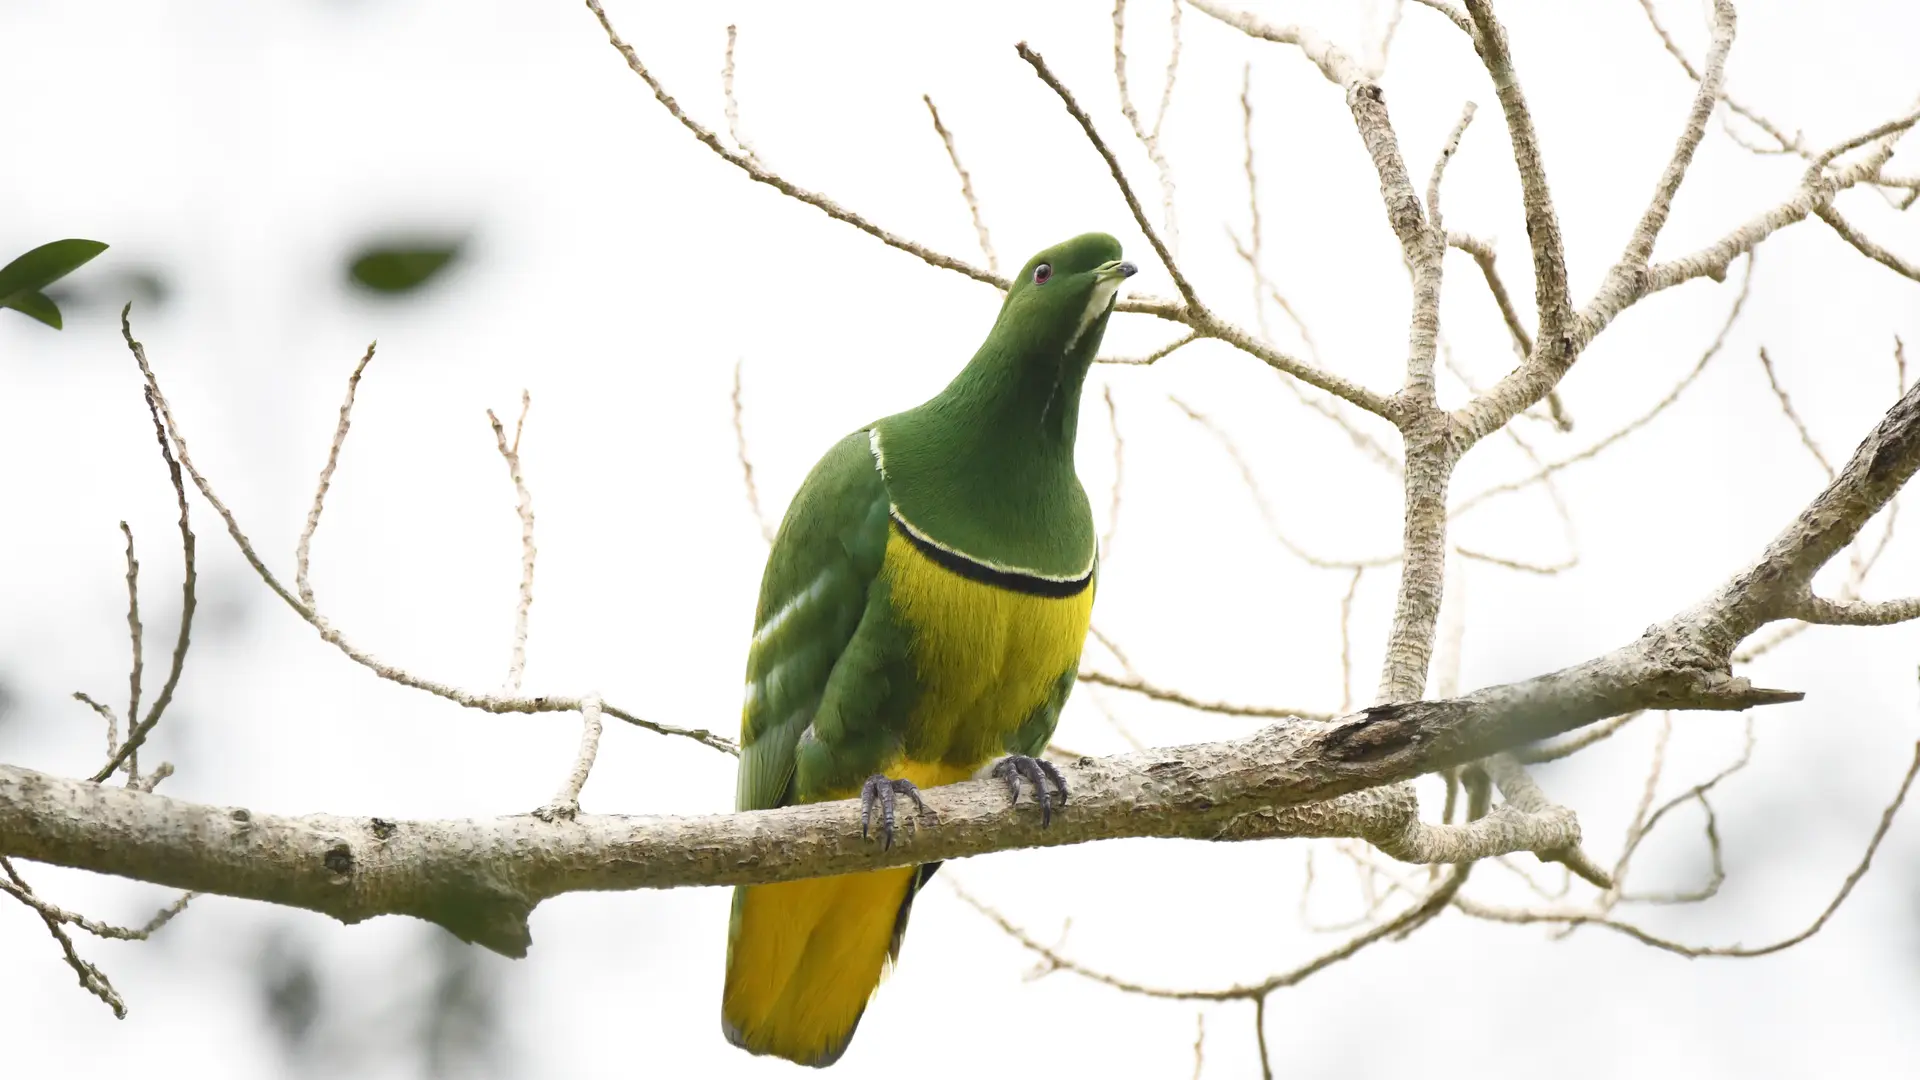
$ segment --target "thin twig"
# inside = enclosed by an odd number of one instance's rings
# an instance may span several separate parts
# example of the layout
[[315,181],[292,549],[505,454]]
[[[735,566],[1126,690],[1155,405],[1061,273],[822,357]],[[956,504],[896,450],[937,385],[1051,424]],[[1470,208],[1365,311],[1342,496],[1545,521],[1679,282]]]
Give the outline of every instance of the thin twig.
[[522,570],[515,612],[514,632],[508,677],[504,685],[507,694],[519,693],[524,677],[537,553],[534,537],[535,519],[530,492],[525,482],[520,455],[521,440],[530,406],[530,393],[523,389],[521,411],[515,427],[512,443],[508,443],[501,423],[490,408],[486,416],[495,435],[498,450],[507,466],[516,494],[516,512],[521,526]]
[[1613,445],[1645,427],[1675,403],[1720,352],[1748,299],[1753,278],[1754,255],[1750,252],[1741,280],[1740,288],[1718,332],[1690,371],[1647,411],[1588,447],[1566,458],[1547,464],[1526,477],[1487,488],[1455,504],[1449,511],[1450,516],[1457,518],[1473,508],[1499,495],[1520,491],[1534,484],[1545,482],[1555,474],[1573,465],[1592,459]]
[[999,275],[999,265],[981,209],[973,188],[970,175],[959,157],[953,136],[944,124],[936,106],[929,95],[923,94],[923,100],[929,112],[936,134],[940,137],[960,182],[962,195],[968,207],[982,253],[987,261],[990,272]]
[[[575,712],[581,708],[581,698],[552,695],[529,698],[479,693],[426,679],[381,661],[353,644],[323,616],[292,593],[266,565],[234,515],[191,460],[187,442],[147,360],[143,345],[131,336],[130,307],[122,313],[122,332],[165,422],[165,431],[178,453],[178,468],[183,468],[201,494],[218,513],[244,559],[269,589],[318,632],[320,638],[378,677],[472,708],[497,714]],[[603,713],[658,734],[684,737],[736,756],[739,748],[733,741],[703,729],[689,729],[642,719],[630,712],[607,705]],[[184,644],[176,655],[176,674],[184,652]]]
[[1493,248],[1489,242],[1465,233],[1451,232],[1447,234],[1448,245],[1471,256],[1479,267],[1511,336],[1518,357],[1523,361],[1532,354],[1534,347],[1532,336],[1523,323],[1498,272]]
[[1114,32],[1114,72],[1122,112],[1156,169],[1162,191],[1164,231],[1169,247],[1178,248],[1178,233],[1175,206],[1175,188],[1170,165],[1160,146],[1160,134],[1169,109],[1181,53],[1181,26],[1182,0],[1171,2],[1170,50],[1159,107],[1150,129],[1143,124],[1130,94],[1127,76],[1128,62],[1124,45],[1126,0],[1116,0],[1112,17]]
[[1230,433],[1208,416],[1170,394],[1168,400],[1215,438],[1234,463],[1268,530],[1282,548],[1309,566],[1319,569],[1350,571],[1383,567],[1395,564],[1400,558],[1398,553],[1357,560],[1331,559],[1312,553],[1297,543],[1280,527],[1277,512],[1266,496],[1246,456]]
[[1563,759],[1609,738],[1630,722],[1645,714],[1645,710],[1635,710],[1586,727],[1568,737],[1513,751],[1515,759],[1524,764],[1542,764]]
[[1204,1063],[1205,1019],[1205,1012],[1198,1012],[1196,1016],[1196,1037],[1193,1045],[1194,1061],[1192,1080],[1200,1080]]
[[[143,720],[128,716],[128,737],[118,750],[92,778],[95,783],[106,781],[123,763],[128,763],[160,720],[170,704],[183,672],[190,641],[192,621],[196,610],[196,538],[190,527],[188,503],[182,476],[181,462],[176,460],[169,444],[168,431],[171,427],[171,417],[163,426],[162,415],[165,405],[156,385],[149,378],[145,396],[157,440],[176,494],[184,565],[182,604],[176,641],[167,677]],[[131,344],[127,312],[123,310],[123,327]],[[129,768],[129,781],[134,780],[136,770]]]
[[1842,216],[1836,207],[1830,203],[1814,207],[1814,213],[1860,253],[1911,280],[1920,281],[1920,264],[1905,259],[1868,238]]
[[735,435],[737,456],[740,465],[747,503],[765,542],[771,546],[776,536],[776,527],[765,515],[761,507],[755,476],[755,472],[744,429],[743,383],[742,378],[743,360],[737,360],[734,367],[731,399],[732,409],[732,423]]
[[1273,1080],[1273,1076],[1265,1029],[1265,1019],[1267,994],[1260,994],[1253,998],[1255,1008],[1253,1020],[1261,1069],[1262,1080]]
[[1365,567],[1355,567],[1347,589],[1340,602],[1339,615],[1341,682],[1341,703],[1337,714],[1343,715],[1351,710],[1353,701],[1352,688],[1353,663],[1352,658],[1351,619],[1355,597],[1365,571]]
[[96,700],[84,692],[76,691],[71,695],[73,699],[87,705],[106,722],[106,755],[110,761],[116,757],[119,744],[118,738],[119,718],[111,707]]
[[1215,989],[1157,987],[1118,977],[1080,963],[1036,939],[1012,921],[948,878],[948,883],[961,900],[993,922],[1017,942],[1040,957],[1048,971],[1066,971],[1124,992],[1162,999],[1200,1001],[1259,1000],[1275,990],[1291,987],[1372,945],[1422,926],[1452,902],[1471,870],[1471,863],[1452,867],[1439,884],[1403,912],[1307,962],[1254,983],[1237,984]]
[[1459,144],[1477,109],[1476,104],[1468,100],[1463,107],[1460,118],[1443,147],[1434,165],[1426,194],[1430,228],[1445,235],[1441,210],[1440,190],[1444,172],[1453,155],[1457,152]]
[[796,200],[806,203],[896,249],[910,254],[935,267],[954,271],[1004,291],[1009,287],[1009,282],[998,274],[940,253],[881,228],[823,195],[801,188],[768,169],[746,151],[730,149],[712,131],[690,117],[645,66],[635,51],[615,31],[598,0],[586,0],[586,6],[595,15],[612,45],[625,59],[630,67],[647,85],[670,115],[712,151],[747,174],[754,181],[765,184]]
[[1172,278],[1193,319],[1202,318],[1206,310],[1164,241],[1144,212],[1116,157],[1098,133],[1091,119],[1068,89],[1048,67],[1043,57],[1021,41],[1016,50],[1048,87],[1054,91],[1087,138],[1106,163],[1136,222]]
[[597,756],[597,749],[602,733],[603,704],[598,694],[588,694],[581,699],[580,706],[582,733],[574,764],[559,790],[546,806],[534,813],[545,821],[572,820],[580,813],[579,797]]
[[19,899],[38,913],[51,935],[61,947],[65,961],[75,973],[82,988],[97,997],[112,1010],[116,1018],[124,1019],[127,1011],[123,1000],[102,970],[79,956],[63,925],[63,920],[33,899],[32,889],[17,872],[9,859],[0,856],[0,871],[4,871],[8,881],[0,883],[0,890]]
[[[128,592],[128,621],[131,649],[131,660],[129,676],[129,701],[126,715],[131,718],[139,718],[144,664],[143,651],[144,628],[140,617],[138,580],[139,564],[136,556],[134,537],[129,525],[123,520],[118,524],[126,540],[125,554],[127,567],[126,580]],[[107,755],[111,759],[117,752],[117,725],[110,711],[104,714],[108,721]],[[130,755],[127,760],[129,783],[137,779],[137,758]]]
[[1103,364],[1140,366],[1154,364],[1189,344],[1201,338],[1201,331],[1193,330],[1142,357],[1119,357],[1109,356],[1097,358],[1095,362]]
[[358,386],[365,370],[374,357],[377,343],[372,341],[350,376],[327,458],[320,473],[312,504],[296,548],[296,589],[302,600],[311,607],[317,602],[309,580],[310,549],[314,535],[319,525],[324,505],[341,451],[348,434]]
[[1452,902],[1463,912],[1478,919],[1516,924],[1545,924],[1571,927],[1594,925],[1619,933],[1646,945],[1688,957],[1752,958],[1776,953],[1802,943],[1823,929],[1867,872],[1878,849],[1910,791],[1920,767],[1920,744],[1916,744],[1915,755],[1892,802],[1886,807],[1859,863],[1845,878],[1835,896],[1807,927],[1788,937],[1760,946],[1696,946],[1660,937],[1634,925],[1592,912],[1528,911],[1494,908],[1457,896]]
[[741,153],[750,161],[758,161],[757,153],[740,132],[740,112],[735,91],[735,51],[737,39],[737,25],[729,24],[727,28],[727,40],[722,77],[725,117],[729,133]]
[[1194,710],[1232,716],[1266,718],[1297,718],[1311,720],[1331,719],[1336,714],[1307,710],[1213,702],[1195,698],[1181,692],[1157,686],[1133,677],[1115,676],[1095,671],[1080,670],[1077,677],[1081,682],[1135,693],[1148,698]]
[[1834,468],[1795,409],[1787,392],[1781,385],[1766,347],[1761,346],[1758,351],[1758,357],[1771,389],[1784,414],[1795,429],[1802,443],[1823,471],[1830,483],[1836,475]]

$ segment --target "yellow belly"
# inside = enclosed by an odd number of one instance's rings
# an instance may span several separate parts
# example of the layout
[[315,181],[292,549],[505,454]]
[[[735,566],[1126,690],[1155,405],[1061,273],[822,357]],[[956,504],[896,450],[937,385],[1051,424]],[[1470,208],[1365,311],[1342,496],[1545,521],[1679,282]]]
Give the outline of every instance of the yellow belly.
[[909,652],[921,692],[907,726],[903,762],[950,769],[950,778],[934,779],[935,784],[964,779],[981,765],[1008,752],[1004,740],[1023,725],[1048,698],[1058,680],[1078,661],[1088,631],[1094,590],[1090,585],[1071,597],[1039,596],[973,581],[934,563],[896,530],[890,536],[882,572],[890,588],[895,613],[912,634]]
[[[1008,740],[1047,702],[1057,683],[1076,664],[1088,629],[1093,595],[1091,584],[1071,597],[1040,597],[971,580],[930,560],[896,530],[891,534],[882,569],[898,619],[911,631],[910,659],[921,691],[907,724],[903,752],[882,766],[884,774],[928,787],[963,781],[988,762],[1009,753]],[[736,895],[723,1006],[725,1033],[738,1046],[808,1064],[830,1064],[845,1048],[872,992],[884,976],[893,931],[917,868],[910,867],[738,889]],[[904,798],[900,829],[908,830],[915,815]],[[842,798],[858,794],[858,786],[821,797]]]

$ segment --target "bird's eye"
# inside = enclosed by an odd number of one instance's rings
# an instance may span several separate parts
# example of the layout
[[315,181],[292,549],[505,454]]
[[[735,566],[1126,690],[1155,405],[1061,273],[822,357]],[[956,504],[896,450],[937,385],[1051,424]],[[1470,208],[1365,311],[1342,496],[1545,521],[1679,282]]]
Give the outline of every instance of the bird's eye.
[[1052,268],[1050,264],[1042,263],[1034,269],[1032,281],[1036,285],[1043,285],[1051,278],[1052,272]]

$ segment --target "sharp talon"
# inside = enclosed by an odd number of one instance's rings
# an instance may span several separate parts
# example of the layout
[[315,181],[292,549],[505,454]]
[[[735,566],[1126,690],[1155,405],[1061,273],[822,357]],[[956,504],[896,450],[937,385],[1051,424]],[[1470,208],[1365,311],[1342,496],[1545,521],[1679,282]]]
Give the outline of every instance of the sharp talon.
[[1034,800],[1040,808],[1043,827],[1049,826],[1055,797],[1048,790],[1047,780],[1051,780],[1057,792],[1059,804],[1066,805],[1066,784],[1059,770],[1049,762],[1024,755],[1014,754],[1002,759],[992,768],[992,775],[1001,776],[1007,781],[1011,800],[1017,804],[1020,790],[1020,778],[1024,777],[1031,782],[1034,790]]
[[894,781],[894,789],[899,792],[908,796],[914,804],[918,813],[923,815],[929,812],[917,787],[909,781],[903,779]]
[[[912,800],[919,814],[924,815],[930,813],[916,785],[906,779],[891,779],[882,774],[876,774],[865,780],[861,790],[862,816],[862,838],[868,839],[875,805],[879,804],[881,820],[879,834],[884,849],[889,850],[895,835],[897,822],[897,795],[905,795]],[[918,828],[919,822],[917,817],[913,824]]]
[[1055,784],[1058,796],[1058,802],[1064,806],[1068,801],[1066,784],[1063,776],[1054,764],[1041,757],[1035,761],[1041,772]]
[[1010,756],[997,763],[993,770],[993,774],[1000,776],[1005,780],[1008,788],[1011,802],[1017,803],[1020,795],[1020,787],[1016,756]]
[[889,782],[881,787],[881,797],[884,827],[883,832],[884,839],[883,850],[890,850],[896,826],[895,801],[895,787]]
[[861,794],[862,810],[862,828],[861,833],[863,840],[868,838],[871,821],[872,809],[877,793],[876,778],[869,778],[863,785]]

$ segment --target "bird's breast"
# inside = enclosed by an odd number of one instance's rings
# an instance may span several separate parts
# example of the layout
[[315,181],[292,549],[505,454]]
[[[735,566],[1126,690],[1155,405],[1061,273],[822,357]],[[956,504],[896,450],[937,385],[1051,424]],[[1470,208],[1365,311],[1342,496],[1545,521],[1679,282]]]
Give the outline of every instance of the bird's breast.
[[1002,568],[968,569],[962,554],[934,547],[896,523],[888,540],[883,570],[895,616],[907,632],[909,662],[919,685],[903,748],[907,761],[952,774],[934,782],[960,780],[984,763],[1007,753],[1006,739],[1047,702],[1057,681],[1077,663],[1088,630],[1094,591],[1090,575],[1076,584],[1038,578],[1028,585]]

